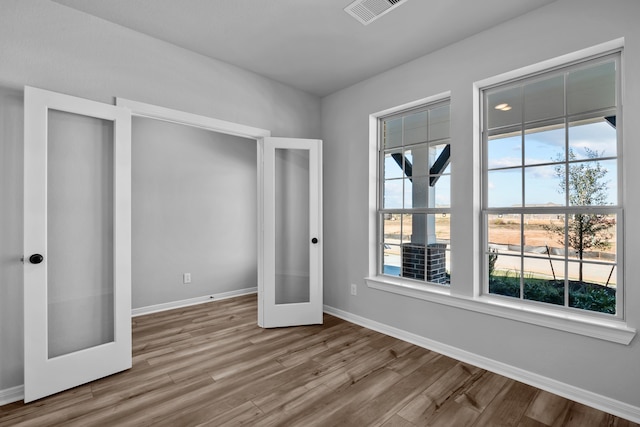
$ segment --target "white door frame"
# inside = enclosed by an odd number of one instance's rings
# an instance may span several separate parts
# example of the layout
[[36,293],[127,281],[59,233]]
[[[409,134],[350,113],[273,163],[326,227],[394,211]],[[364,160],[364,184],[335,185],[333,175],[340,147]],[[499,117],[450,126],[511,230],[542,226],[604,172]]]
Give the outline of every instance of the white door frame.
[[[199,115],[122,98],[116,98],[116,105],[130,110],[132,116],[143,117],[190,126],[225,134],[256,140],[257,144],[257,162],[258,208],[257,218],[258,224],[258,292],[259,300],[263,292],[265,263],[264,237],[265,233],[264,222],[264,196],[263,191],[264,169],[263,160],[264,156],[263,149],[263,139],[271,137],[271,131]],[[264,326],[264,318],[263,301],[258,302],[258,326]],[[322,212],[320,211],[317,218],[319,222],[318,238],[321,238]],[[322,284],[322,273],[320,260],[320,271],[313,271],[319,275],[318,279]],[[322,253],[322,243],[314,250],[319,252],[321,261]],[[319,197],[322,197],[322,183],[320,177]],[[313,166],[320,169],[316,171],[321,175],[321,164]],[[320,316],[316,323],[322,323],[322,310]],[[322,295],[319,296],[321,302]]]
[[[260,285],[263,277],[264,257],[263,247],[264,221],[262,209],[263,204],[262,185],[262,154],[260,141],[271,136],[271,131],[199,115],[122,98],[116,98],[116,105],[129,109],[132,116],[142,117],[199,128],[216,132],[255,140],[257,148],[257,183],[258,211],[257,215],[258,231],[257,246],[258,258],[258,295],[260,295]],[[257,313],[261,313],[260,303]]]

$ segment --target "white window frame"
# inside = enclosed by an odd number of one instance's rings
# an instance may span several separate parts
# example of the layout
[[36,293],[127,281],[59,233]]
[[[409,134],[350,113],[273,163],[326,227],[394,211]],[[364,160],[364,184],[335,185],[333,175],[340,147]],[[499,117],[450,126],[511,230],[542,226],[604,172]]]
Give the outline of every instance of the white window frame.
[[[378,119],[382,117],[424,104],[451,98],[452,111],[451,124],[455,123],[455,97],[449,91],[373,113],[369,117],[369,192],[368,196],[369,228],[369,273],[364,279],[369,289],[421,300],[515,321],[626,345],[631,343],[636,334],[636,329],[628,326],[624,320],[598,317],[547,309],[538,305],[523,304],[518,300],[505,302],[503,298],[492,298],[482,293],[482,276],[478,267],[482,262],[482,252],[479,247],[473,251],[479,259],[470,259],[476,273],[471,281],[460,281],[453,274],[450,286],[446,287],[379,275],[377,269],[378,237]],[[457,217],[472,216],[476,236],[480,236],[482,223],[480,197],[481,191],[479,161],[481,134],[481,88],[546,70],[586,58],[622,49],[624,45],[624,38],[614,40],[481,80],[473,83],[473,124],[473,141],[463,141],[469,148],[469,156],[474,158],[474,168],[478,173],[473,180],[474,195],[473,208],[467,212],[459,211],[452,205],[452,227]],[[452,129],[452,154],[455,155],[456,133]],[[624,86],[624,65],[623,61],[622,94],[619,105],[623,106]],[[456,262],[456,241],[452,245],[452,263]],[[456,191],[456,180],[452,176],[452,193]],[[623,169],[628,170],[627,160],[623,159]],[[473,242],[483,241],[473,236]]]
[[[535,81],[540,77],[559,76],[583,67],[613,61],[616,65],[616,101],[617,107],[614,114],[617,119],[616,134],[616,156],[612,158],[617,162],[617,205],[592,206],[532,207],[524,205],[520,207],[488,207],[488,183],[487,150],[488,130],[483,128],[486,118],[481,114],[482,152],[482,236],[481,241],[483,257],[482,268],[482,293],[488,297],[502,299],[508,304],[516,300],[522,304],[543,305],[545,310],[576,311],[585,316],[613,318],[624,320],[623,229],[623,205],[622,130],[623,125],[620,86],[622,50],[618,49],[543,70],[489,86],[479,87],[481,93],[496,88],[506,89]],[[538,214],[558,214],[567,216],[580,213],[616,214],[616,222],[616,314],[612,315],[583,309],[569,307],[569,289],[565,283],[564,306],[524,299],[522,285],[519,298],[489,293],[489,283],[487,242],[488,230],[488,216],[498,214],[515,214],[519,215]],[[560,116],[555,116],[540,122],[561,122],[570,127],[569,118],[587,117],[587,114],[569,115],[565,112]],[[520,130],[526,129],[524,121],[507,127]],[[566,267],[574,261],[566,255],[564,260],[557,259]],[[520,258],[521,268],[525,259],[535,259],[522,253],[514,258]],[[481,113],[488,108],[483,95]],[[525,231],[521,222],[520,234],[522,238]],[[523,179],[522,184],[524,197],[525,183]],[[565,127],[565,139],[569,130]],[[568,158],[563,163],[570,165]],[[524,164],[513,169],[524,168]],[[526,136],[522,131],[522,139]],[[566,87],[564,95],[566,98]]]
[[[404,109],[379,117],[377,121],[378,125],[377,135],[378,143],[378,181],[377,210],[378,214],[377,223],[377,227],[378,231],[377,235],[378,247],[377,275],[382,275],[393,278],[397,276],[385,275],[383,271],[384,267],[384,252],[383,248],[384,240],[384,221],[380,218],[386,214],[411,215],[425,214],[423,215],[439,215],[443,214],[451,216],[451,207],[435,207],[420,208],[414,207],[390,208],[383,206],[384,194],[384,154],[386,150],[382,145],[383,133],[382,126],[384,121],[398,118],[447,106],[450,112],[450,98],[446,97],[437,101],[428,102],[415,107]],[[450,144],[450,132],[448,137],[434,140],[430,140],[414,144],[402,145],[392,148],[391,151],[410,149],[414,147],[429,147],[433,145],[441,145],[445,143]],[[448,288],[449,284],[430,282],[426,280],[426,272],[424,280],[410,278],[402,276],[402,280],[410,280],[416,283],[417,286],[422,285],[431,285],[440,287],[444,286]],[[448,247],[445,251],[448,258],[450,249]],[[450,172],[439,176],[451,176]],[[429,202],[429,196],[427,193],[427,202]],[[400,247],[404,246],[401,242]]]

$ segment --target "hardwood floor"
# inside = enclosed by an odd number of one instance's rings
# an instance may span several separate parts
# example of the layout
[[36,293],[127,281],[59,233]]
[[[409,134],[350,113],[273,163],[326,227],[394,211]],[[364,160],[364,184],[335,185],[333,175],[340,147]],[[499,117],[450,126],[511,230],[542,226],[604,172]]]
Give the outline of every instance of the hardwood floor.
[[265,330],[256,326],[256,296],[241,297],[133,318],[133,369],[26,405],[18,402],[0,407],[0,426],[191,426],[200,425],[215,426],[238,425],[263,426],[522,426],[638,426],[630,422],[461,362],[327,315],[323,325]]

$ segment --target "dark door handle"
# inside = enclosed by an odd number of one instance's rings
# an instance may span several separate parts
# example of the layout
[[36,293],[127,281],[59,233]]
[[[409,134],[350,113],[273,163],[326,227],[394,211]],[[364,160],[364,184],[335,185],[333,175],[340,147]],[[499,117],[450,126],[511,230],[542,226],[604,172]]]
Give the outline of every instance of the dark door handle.
[[44,257],[40,254],[34,254],[29,257],[29,261],[33,264],[37,264],[41,263],[44,259]]
[[313,237],[311,241],[313,244],[317,244],[318,243],[318,239],[314,237],[314,239]]

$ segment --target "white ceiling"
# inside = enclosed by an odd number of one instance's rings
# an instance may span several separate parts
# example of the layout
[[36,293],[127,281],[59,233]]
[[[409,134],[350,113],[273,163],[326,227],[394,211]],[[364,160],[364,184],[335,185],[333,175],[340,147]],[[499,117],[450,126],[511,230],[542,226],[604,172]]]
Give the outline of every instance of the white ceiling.
[[410,0],[365,27],[342,10],[353,0],[51,0],[210,57],[224,61],[319,96],[324,96],[384,71],[439,49],[515,17],[550,3],[556,0]]

